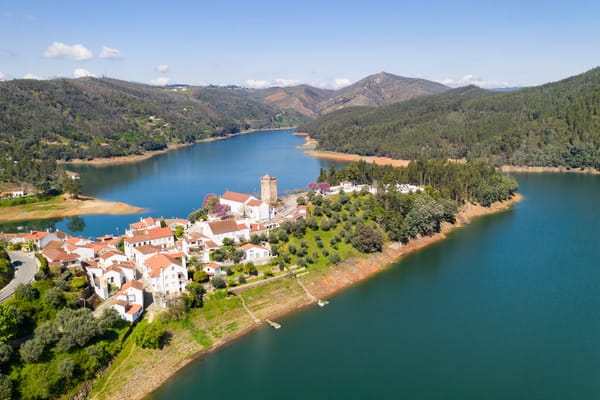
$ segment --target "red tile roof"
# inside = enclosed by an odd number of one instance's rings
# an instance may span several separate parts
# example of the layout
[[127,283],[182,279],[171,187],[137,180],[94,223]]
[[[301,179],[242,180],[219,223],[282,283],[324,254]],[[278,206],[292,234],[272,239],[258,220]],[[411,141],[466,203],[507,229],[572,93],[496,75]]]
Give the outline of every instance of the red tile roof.
[[253,198],[254,199],[250,199],[246,204],[249,206],[254,207],[259,207],[264,203],[260,200]]
[[249,194],[237,193],[239,192],[226,191],[221,197],[221,199],[242,203],[244,203],[251,197]]
[[215,242],[211,240],[206,240],[204,244],[207,249],[212,249],[220,247]]
[[110,251],[105,252],[99,257],[105,260],[106,260],[111,257],[116,256],[124,256],[124,254],[118,251],[112,250],[108,250]]
[[132,304],[130,303],[126,313],[132,315],[138,312],[142,307],[140,304]]
[[242,250],[246,250],[245,251],[250,249],[255,248],[263,250],[269,250],[267,248],[262,246],[253,244],[251,243],[247,243],[241,247]]
[[138,290],[143,291],[143,284],[141,281],[137,280],[131,280],[123,284],[123,285],[117,294],[118,295],[124,295],[129,288],[133,288]]
[[161,269],[165,269],[174,264],[174,265],[181,266],[180,263],[164,254],[160,253],[162,254],[157,254],[147,259],[144,263],[149,269],[149,276],[154,277],[159,276]]
[[143,231],[134,232],[132,236],[128,236],[125,240],[130,243],[136,243],[149,240],[154,240],[171,236],[174,236],[170,228],[166,227],[160,228],[155,228]]
[[43,238],[47,236],[48,234],[48,232],[38,231],[32,231],[28,234],[24,235],[24,238],[27,240],[38,240]]
[[225,219],[227,220],[209,222],[208,224],[213,234],[220,234],[234,232],[239,231],[238,226],[235,220],[231,219]]

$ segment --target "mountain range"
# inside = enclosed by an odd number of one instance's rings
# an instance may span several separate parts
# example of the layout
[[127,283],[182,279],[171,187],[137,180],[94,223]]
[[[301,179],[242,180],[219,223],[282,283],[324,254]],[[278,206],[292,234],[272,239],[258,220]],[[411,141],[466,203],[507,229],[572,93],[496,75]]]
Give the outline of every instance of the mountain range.
[[319,142],[319,149],[366,155],[377,155],[403,159],[432,158],[465,158],[469,160],[481,160],[494,165],[507,164],[521,166],[563,166],[572,168],[593,167],[600,170],[600,68],[596,68],[582,74],[548,84],[511,91],[491,91],[469,86],[379,107],[354,107],[332,112],[298,128],[311,134]]
[[446,86],[436,82],[415,78],[407,78],[383,72],[365,78],[353,84],[335,91],[317,88],[306,85],[302,85],[290,87],[278,87],[261,90],[252,93],[256,99],[264,103],[280,109],[292,109],[309,118],[317,117],[333,111],[355,106],[380,106],[405,101],[417,97],[441,93],[450,89]]
[[172,144],[197,142],[202,139],[248,130],[295,126],[312,134],[318,141],[320,149],[371,155],[385,155],[398,158],[441,157],[480,159],[493,164],[591,166],[600,167],[600,68],[557,82],[518,90],[490,91],[471,86],[455,89],[428,80],[401,77],[384,72],[370,76],[339,90],[320,89],[306,85],[255,89],[232,86],[199,86],[177,85],[158,87],[107,78],[58,79],[45,81],[19,80],[0,82],[0,153],[0,181],[13,182],[48,183],[52,163],[58,160],[85,159],[131,155],[163,149]]

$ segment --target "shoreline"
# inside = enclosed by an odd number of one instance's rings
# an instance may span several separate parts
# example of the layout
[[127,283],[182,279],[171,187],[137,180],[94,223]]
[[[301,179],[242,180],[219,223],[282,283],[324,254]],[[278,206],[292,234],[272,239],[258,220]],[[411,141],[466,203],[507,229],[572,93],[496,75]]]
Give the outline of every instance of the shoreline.
[[207,143],[229,139],[233,137],[263,131],[280,131],[294,129],[294,127],[284,127],[280,128],[260,129],[251,129],[232,134],[227,134],[222,136],[205,138],[192,143],[181,143],[168,145],[166,149],[151,151],[138,155],[120,156],[104,158],[95,158],[91,160],[75,159],[69,161],[59,160],[56,162],[59,164],[64,164],[100,166],[106,166],[124,164],[134,163],[146,160],[158,155],[167,153],[171,151],[195,145],[201,143]]
[[31,220],[37,220],[72,217],[85,215],[104,214],[120,215],[135,214],[145,211],[144,208],[134,206],[121,202],[116,202],[104,200],[82,195],[79,199],[74,199],[62,195],[57,198],[41,202],[0,208],[0,223],[10,223]]
[[529,166],[523,166],[503,165],[498,168],[499,171],[506,173],[512,172],[523,173],[563,173],[584,174],[588,174],[595,175],[600,174],[600,171],[590,167],[577,168],[563,167],[565,166],[555,167]]
[[[382,252],[369,255],[365,257],[353,258],[344,261],[338,265],[332,266],[324,273],[317,272],[298,278],[317,299],[326,299],[356,284],[372,277],[402,260],[403,257],[446,239],[448,234],[469,224],[475,218],[508,210],[516,203],[522,200],[523,196],[517,193],[511,199],[493,204],[487,208],[469,203],[461,207],[457,215],[455,224],[443,223],[441,232],[431,236],[415,238],[405,245],[396,242],[388,243]],[[256,324],[249,320],[236,331],[224,336],[209,347],[186,354],[174,344],[172,348],[163,349],[157,365],[147,363],[140,374],[136,373],[134,378],[110,394],[95,394],[94,398],[111,399],[128,398],[145,399],[181,371],[202,358],[234,342],[259,327],[264,326],[264,322]],[[300,293],[259,312],[261,321],[286,317],[317,303],[315,299],[309,297],[303,290]],[[299,284],[290,278],[290,285]],[[170,368],[157,368],[162,365]]]
[[[309,156],[321,159],[326,159],[334,161],[349,162],[357,162],[362,160],[368,163],[374,163],[377,165],[390,165],[396,167],[404,167],[414,160],[393,159],[388,157],[372,156],[364,156],[355,154],[318,150],[308,150],[303,152]],[[555,167],[543,166],[524,166],[502,165],[496,168],[501,172],[506,173],[514,172],[517,173],[561,173],[584,174],[599,175],[600,171],[590,167],[576,168],[572,168],[564,166]],[[460,160],[449,159],[449,161],[465,163],[467,161],[463,159]]]

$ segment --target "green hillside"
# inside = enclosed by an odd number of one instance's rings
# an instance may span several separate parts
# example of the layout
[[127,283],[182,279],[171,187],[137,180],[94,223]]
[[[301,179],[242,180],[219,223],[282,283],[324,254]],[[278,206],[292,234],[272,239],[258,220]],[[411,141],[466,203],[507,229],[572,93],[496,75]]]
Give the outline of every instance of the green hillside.
[[511,92],[493,92],[470,86],[379,108],[359,107],[334,112],[299,128],[307,131],[318,140],[320,149],[367,155],[379,155],[405,159],[448,157],[481,160],[497,165],[503,164],[541,166],[600,167],[600,67],[558,82]]
[[[0,140],[18,147],[38,146],[40,153],[54,159],[88,158],[138,154],[145,151],[165,148],[167,144],[192,142],[213,135],[237,132],[245,129],[277,126],[279,111],[252,100],[233,95],[212,96],[209,89],[197,90],[191,95],[155,87],[110,79],[83,78],[75,80],[65,79],[47,81],[19,80],[0,83]],[[290,123],[279,116],[279,122]]]
[[56,160],[85,159],[141,154],[147,151],[164,149],[170,144],[194,142],[208,137],[238,132],[242,130],[290,126],[298,121],[297,117],[223,88],[191,88],[185,91],[179,91],[111,79],[82,78],[43,81],[35,80],[17,80],[0,82],[0,153],[0,181],[13,186],[31,183],[40,188],[48,188],[56,178]]

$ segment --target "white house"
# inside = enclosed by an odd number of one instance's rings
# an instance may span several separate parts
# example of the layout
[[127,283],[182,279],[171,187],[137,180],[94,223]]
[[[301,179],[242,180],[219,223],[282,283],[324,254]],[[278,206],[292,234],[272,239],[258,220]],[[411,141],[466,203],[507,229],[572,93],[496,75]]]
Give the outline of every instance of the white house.
[[81,264],[80,256],[76,253],[68,253],[61,248],[51,248],[43,250],[42,254],[46,259],[49,266],[54,267],[66,267],[73,266]]
[[205,241],[210,239],[205,235],[200,232],[190,232],[186,234],[182,240],[182,250],[187,254],[194,251],[198,251],[203,250]]
[[68,242],[63,245],[63,247],[66,251],[70,253],[74,253],[78,254],[81,260],[93,259],[95,255],[94,252],[94,248],[88,244],[82,245],[76,245]]
[[182,292],[189,282],[185,262],[181,263],[164,254],[157,254],[145,260],[143,275],[149,280],[154,292],[162,298],[165,295]]
[[244,224],[239,224],[233,219],[226,219],[226,220],[206,222],[202,224],[203,228],[203,232],[207,237],[218,245],[222,245],[225,238],[229,238],[233,241],[248,240],[250,232],[249,228]]
[[105,264],[98,260],[88,260],[82,263],[88,276],[89,280],[97,295],[103,299],[107,299],[110,295],[111,289],[119,289],[124,284],[136,278],[136,269],[134,264],[129,261],[116,261],[110,264]]
[[114,263],[128,261],[128,257],[124,254],[118,251],[114,250],[110,250],[103,253],[98,257],[98,261],[104,269],[106,268]]
[[170,228],[165,227],[163,228],[155,228],[136,231],[128,231],[124,241],[124,248],[126,256],[131,259],[133,258],[133,249],[140,246],[149,245],[165,249],[174,245],[175,243],[175,238]]
[[153,217],[148,217],[146,218],[140,218],[140,221],[132,223],[129,226],[131,231],[137,231],[150,229],[157,228],[161,227],[160,220],[152,218]]
[[203,271],[205,271],[209,277],[218,276],[222,274],[222,270],[221,266],[217,263],[213,262],[205,264],[202,267]]
[[55,240],[59,240],[58,236],[54,233],[47,232],[41,231],[32,231],[29,233],[24,235],[23,237],[25,241],[31,241],[36,245],[39,250],[43,249],[49,242]]
[[185,231],[191,227],[191,223],[189,220],[180,218],[173,218],[171,219],[164,219],[164,221],[167,227],[168,227],[173,231],[174,231],[176,227],[180,226],[184,228]]
[[119,314],[121,318],[130,322],[134,322],[138,320],[142,314],[144,309],[144,302],[143,285],[141,281],[136,280],[132,280],[123,285],[116,295],[116,298],[112,306]]
[[249,243],[241,247],[245,254],[245,259],[249,261],[260,259],[265,259],[270,257],[271,253],[269,249],[263,246],[257,245]]
[[273,211],[268,204],[251,195],[228,191],[226,191],[219,199],[220,204],[227,205],[231,207],[232,214],[246,218],[247,218],[253,221],[265,221],[271,218]]
[[141,246],[135,247],[132,250],[132,257],[130,258],[138,267],[142,267],[146,259],[160,252],[161,252],[161,248],[149,245],[145,245]]

